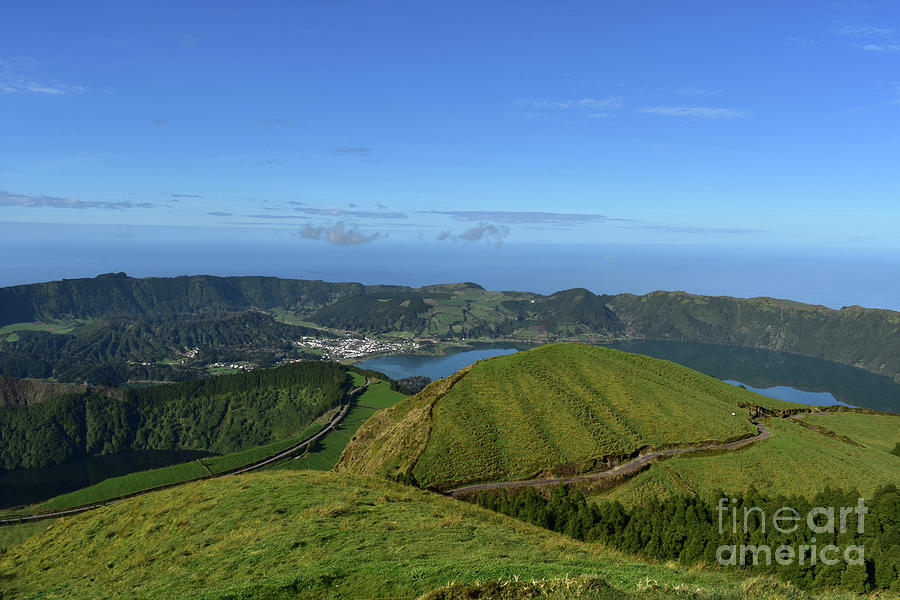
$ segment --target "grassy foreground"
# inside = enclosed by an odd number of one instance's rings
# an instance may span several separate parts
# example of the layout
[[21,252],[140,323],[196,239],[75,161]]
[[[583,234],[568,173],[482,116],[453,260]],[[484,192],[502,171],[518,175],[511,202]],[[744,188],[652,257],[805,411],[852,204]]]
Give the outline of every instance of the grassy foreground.
[[576,344],[553,344],[514,354],[484,360],[426,388],[422,393],[376,415],[362,427],[346,450],[337,469],[412,481],[422,486],[444,489],[475,482],[525,479],[546,471],[564,474],[595,469],[603,457],[628,455],[646,446],[661,447],[686,446],[708,441],[727,441],[757,433],[740,401],[772,407],[796,406],[749,392],[674,363],[606,348]]
[[[222,599],[416,597],[454,581],[483,587],[487,581],[563,580],[584,575],[631,597],[672,598],[814,598],[778,583],[747,582],[732,574],[643,563],[449,498],[382,480],[333,473],[277,471],[199,482],[147,495],[87,514],[61,520],[0,556],[0,598],[165,598]],[[437,598],[472,597],[453,593],[452,586],[431,596]],[[557,583],[555,593],[546,597],[573,598]],[[608,591],[593,598],[624,597]]]

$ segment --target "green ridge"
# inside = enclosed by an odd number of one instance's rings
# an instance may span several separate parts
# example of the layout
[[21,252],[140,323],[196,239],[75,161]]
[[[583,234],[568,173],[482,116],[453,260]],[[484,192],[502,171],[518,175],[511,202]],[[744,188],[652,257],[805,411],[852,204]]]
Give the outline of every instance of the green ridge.
[[763,397],[667,361],[581,344],[555,344],[479,362],[447,379],[432,384],[421,393],[376,416],[362,428],[346,450],[338,469],[385,476],[406,481],[413,480],[422,486],[446,489],[469,483],[525,479],[547,471],[569,474],[597,468],[604,457],[629,455],[647,446],[660,448],[745,438],[758,432],[739,405],[744,402],[772,407],[798,406]]

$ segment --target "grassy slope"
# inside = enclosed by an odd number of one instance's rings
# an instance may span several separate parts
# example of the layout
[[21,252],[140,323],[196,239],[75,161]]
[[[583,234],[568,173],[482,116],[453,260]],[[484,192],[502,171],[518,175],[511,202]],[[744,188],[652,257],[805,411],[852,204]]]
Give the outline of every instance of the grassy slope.
[[[381,480],[329,473],[279,471],[195,483],[135,499],[88,514],[56,521],[47,531],[33,536],[0,557],[0,596],[13,598],[192,598],[197,600],[228,598],[343,598],[412,597],[451,582],[518,577],[522,580],[595,574],[614,586],[634,593],[642,582],[653,581],[663,587],[706,591],[704,598],[761,597],[741,592],[744,582],[729,574],[641,563],[596,546],[585,544],[452,499]],[[656,597],[697,597],[674,593]]]
[[548,469],[589,469],[600,456],[629,454],[645,446],[677,446],[706,441],[722,441],[756,433],[738,404],[741,400],[771,406],[789,405],[748,392],[673,363],[604,348],[575,344],[555,344],[484,361],[449,378],[435,383],[420,394],[375,417],[359,431],[338,468],[392,477],[411,472],[419,484],[444,489],[471,482],[528,478]]
[[[318,441],[310,451],[297,459],[284,463],[283,468],[300,469],[328,470],[333,468],[338,461],[344,449],[359,427],[379,409],[391,407],[406,396],[392,391],[389,384],[385,382],[380,382],[372,385],[353,402],[353,406],[337,428]],[[354,377],[359,375],[353,372]]]
[[[891,455],[884,442],[874,442],[880,430],[891,431],[895,439],[900,428],[900,417],[838,413],[816,418],[818,424],[830,430],[836,430],[867,446],[861,448],[804,427],[787,419],[771,419],[766,423],[772,434],[770,438],[741,451],[715,455],[674,458],[658,463],[629,481],[597,497],[633,504],[680,493],[712,494],[716,490],[730,492],[746,491],[751,485],[764,492],[811,497],[826,486],[857,489],[864,495],[870,494],[879,484],[894,483],[900,485],[900,457]],[[840,426],[841,422],[852,423],[852,428]]]
[[832,431],[837,434],[845,436],[869,448],[881,450],[890,453],[900,441],[900,416],[890,415],[873,415],[848,412],[841,412],[827,415],[812,415],[804,418],[804,422]]

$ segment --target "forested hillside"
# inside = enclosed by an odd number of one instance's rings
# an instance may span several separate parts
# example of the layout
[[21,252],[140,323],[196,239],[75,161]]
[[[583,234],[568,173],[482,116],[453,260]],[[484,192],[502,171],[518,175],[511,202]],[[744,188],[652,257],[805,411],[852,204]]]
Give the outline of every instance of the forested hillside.
[[269,366],[286,357],[298,358],[305,355],[290,343],[304,335],[327,335],[312,329],[278,322],[268,315],[250,311],[234,315],[211,314],[192,316],[174,316],[169,320],[96,320],[65,335],[43,331],[20,331],[15,341],[0,343],[0,372],[13,377],[47,378],[53,377],[60,381],[116,384],[129,380],[185,380],[202,374],[193,366],[216,361],[252,360],[259,366]]
[[0,288],[0,324],[72,318],[104,318],[128,316],[159,317],[193,313],[235,311],[251,308],[291,307],[296,308],[316,308],[333,302],[340,297],[362,293],[365,287],[356,283],[334,283],[249,276],[238,277],[188,276],[169,278],[132,278],[122,273],[101,275],[92,279],[74,279]]
[[79,392],[65,392],[28,407],[0,407],[0,469],[32,468],[61,463],[91,455],[108,454],[134,449],[185,449],[227,453],[290,437],[329,409],[339,404],[347,388],[349,380],[346,368],[334,363],[314,361],[236,374],[110,393],[89,389]]
[[[679,292],[655,292],[645,295],[598,295],[584,289],[563,290],[548,296],[529,292],[489,291],[472,282],[416,288],[255,277],[220,277],[202,276],[135,279],[120,273],[82,279],[0,288],[0,324],[18,328],[12,336],[0,335],[0,372],[9,375],[47,377],[49,373],[61,380],[178,379],[193,375],[154,361],[164,354],[163,347],[180,345],[182,338],[204,339],[221,349],[208,355],[226,357],[221,348],[246,340],[226,329],[186,337],[162,330],[150,332],[146,323],[179,322],[231,312],[264,311],[343,332],[374,335],[398,334],[442,341],[499,339],[531,343],[554,341],[606,342],[627,339],[650,339],[704,342],[783,351],[846,364],[900,380],[900,312],[851,306],[840,310],[766,298],[707,297]],[[248,321],[247,326],[261,332],[261,356],[243,359],[265,365],[283,339],[300,333],[296,330],[275,332],[275,324]],[[117,339],[125,334],[115,329],[141,323],[135,334],[145,333],[141,341]],[[70,368],[47,359],[61,354],[76,357]],[[55,328],[55,338],[46,332],[23,330],[36,327]],[[116,361],[153,362],[125,367]],[[109,338],[98,346],[92,335]],[[73,341],[67,334],[86,341]]]
[[618,317],[627,324],[626,335],[653,339],[695,341],[771,349],[822,358],[862,368],[879,374],[893,377],[900,374],[900,313],[886,310],[867,309],[856,306],[835,310],[824,307],[768,298],[741,299],[728,297],[709,297],[676,292],[656,292],[643,296],[625,294],[613,297],[612,304]]

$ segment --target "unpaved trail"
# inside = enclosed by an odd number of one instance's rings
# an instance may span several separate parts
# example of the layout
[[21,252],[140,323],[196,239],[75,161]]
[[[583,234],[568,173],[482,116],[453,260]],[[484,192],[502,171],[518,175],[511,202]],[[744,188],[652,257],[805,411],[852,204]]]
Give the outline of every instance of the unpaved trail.
[[752,422],[758,429],[758,435],[728,443],[676,448],[648,452],[606,471],[562,478],[537,479],[517,481],[480,484],[466,486],[449,490],[446,494],[454,497],[463,494],[483,490],[503,488],[534,487],[560,484],[564,485],[586,481],[598,481],[632,475],[649,463],[661,457],[708,450],[734,450],[770,437],[770,432],[761,424]]

